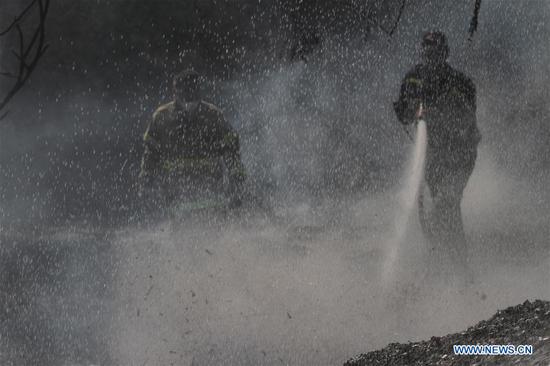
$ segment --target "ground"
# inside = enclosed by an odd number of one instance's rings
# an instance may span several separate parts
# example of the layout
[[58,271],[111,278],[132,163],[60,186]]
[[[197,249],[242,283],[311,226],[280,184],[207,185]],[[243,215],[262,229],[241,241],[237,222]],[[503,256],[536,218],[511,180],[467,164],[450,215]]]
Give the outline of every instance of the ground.
[[[286,202],[275,207],[271,216],[252,209],[227,218],[216,215],[162,220],[155,223],[99,226],[84,222],[29,231],[2,232],[0,277],[3,310],[0,317],[0,363],[4,365],[125,365],[337,365],[362,352],[379,349],[394,342],[415,342],[435,336],[448,343],[455,338],[442,336],[460,331],[492,316],[498,310],[529,300],[550,298],[548,283],[548,200],[514,178],[498,176],[489,163],[482,161],[465,196],[464,211],[470,243],[468,250],[474,281],[465,288],[457,281],[437,275],[438,271],[427,271],[426,246],[414,217],[400,243],[396,242],[394,224],[399,205],[394,191],[321,201]],[[404,346],[392,345],[389,350],[402,350]],[[388,261],[388,251],[397,254]]]
[[[440,337],[432,337],[429,341],[425,341],[405,344],[391,344],[383,349],[358,356],[346,362],[344,366],[411,365],[435,365],[448,366],[471,365],[547,365],[550,360],[550,302],[539,300],[532,302],[527,301],[523,304],[500,311],[487,321],[482,321],[462,332]],[[456,356],[453,351],[453,345],[473,345],[489,345],[533,345],[533,354],[528,356]]]

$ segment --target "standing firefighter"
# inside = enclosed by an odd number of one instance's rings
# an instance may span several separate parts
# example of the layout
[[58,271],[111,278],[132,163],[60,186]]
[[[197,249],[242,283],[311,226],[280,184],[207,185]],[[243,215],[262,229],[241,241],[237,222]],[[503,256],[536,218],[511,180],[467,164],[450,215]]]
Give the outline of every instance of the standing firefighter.
[[217,107],[201,100],[200,95],[201,77],[194,70],[187,70],[174,77],[173,82],[174,101],[159,107],[153,114],[153,118],[144,135],[144,151],[140,176],[140,187],[141,195],[148,203],[162,206],[180,203],[215,202],[232,207],[240,205],[242,184],[244,179],[244,171],[240,158],[239,138]]
[[413,123],[420,117],[426,120],[428,133],[428,142],[426,160],[425,181],[432,195],[434,207],[429,221],[432,233],[435,238],[442,240],[452,239],[461,241],[465,240],[460,206],[464,190],[474,167],[477,154],[477,146],[481,138],[476,122],[476,95],[474,83],[462,73],[452,68],[447,62],[449,50],[445,35],[440,32],[428,32],[422,38],[422,54],[423,62],[406,74],[401,87],[399,100],[395,104],[395,111],[400,122],[406,125]]

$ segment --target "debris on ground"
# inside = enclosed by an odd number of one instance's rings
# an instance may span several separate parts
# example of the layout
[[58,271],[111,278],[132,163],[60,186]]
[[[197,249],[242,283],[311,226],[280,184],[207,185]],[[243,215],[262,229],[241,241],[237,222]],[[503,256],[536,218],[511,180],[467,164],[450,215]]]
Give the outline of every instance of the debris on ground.
[[[463,332],[448,335],[441,337],[433,337],[428,341],[424,341],[406,344],[392,343],[383,349],[360,355],[346,362],[343,366],[374,366],[427,365],[455,366],[470,365],[482,366],[505,365],[550,365],[550,302],[537,300],[533,302],[526,301],[522,304],[499,311],[490,319],[482,321]],[[455,355],[453,351],[453,345],[533,345],[533,354],[528,356],[473,356]]]

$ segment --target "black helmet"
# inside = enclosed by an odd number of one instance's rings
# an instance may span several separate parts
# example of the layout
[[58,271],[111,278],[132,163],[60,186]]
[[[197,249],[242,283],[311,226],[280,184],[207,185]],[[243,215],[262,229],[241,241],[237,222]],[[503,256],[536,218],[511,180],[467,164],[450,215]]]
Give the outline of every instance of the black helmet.
[[447,42],[447,40],[445,34],[439,31],[429,31],[424,34],[422,38],[422,45],[425,46],[448,47]]
[[201,89],[202,79],[198,72],[192,69],[187,69],[175,75],[173,81],[173,91],[177,102],[181,103],[198,101],[201,96]]
[[200,83],[200,74],[193,69],[187,69],[180,72],[175,75],[173,81],[174,88],[177,89],[191,85]]
[[449,48],[447,43],[447,39],[444,33],[437,31],[429,31],[424,34],[422,38],[422,52],[426,62],[431,63],[443,62],[447,59],[449,52]]

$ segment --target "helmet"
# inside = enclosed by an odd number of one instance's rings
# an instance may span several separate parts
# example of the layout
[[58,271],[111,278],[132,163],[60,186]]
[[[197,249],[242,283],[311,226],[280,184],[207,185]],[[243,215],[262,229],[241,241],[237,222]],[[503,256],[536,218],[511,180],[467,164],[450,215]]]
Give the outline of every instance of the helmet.
[[194,102],[199,100],[201,96],[201,89],[202,79],[198,72],[192,69],[187,69],[175,75],[173,81],[173,89],[176,101],[180,104],[188,102]]
[[187,69],[180,72],[175,75],[173,80],[173,84],[175,89],[179,89],[188,87],[190,85],[197,85],[200,81],[200,74],[193,69]]
[[422,38],[422,45],[425,46],[433,46],[445,48],[448,47],[447,42],[447,40],[445,34],[439,31],[429,31],[424,34]]
[[449,49],[446,38],[445,34],[439,31],[429,31],[424,34],[422,38],[422,53],[426,63],[437,63],[444,62],[447,58],[449,53]]

